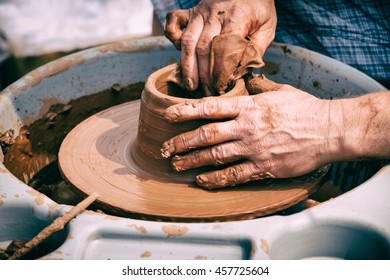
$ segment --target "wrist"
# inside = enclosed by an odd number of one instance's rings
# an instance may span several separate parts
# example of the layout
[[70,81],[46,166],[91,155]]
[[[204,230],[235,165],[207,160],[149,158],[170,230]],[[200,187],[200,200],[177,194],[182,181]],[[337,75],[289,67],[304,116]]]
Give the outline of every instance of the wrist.
[[338,125],[334,123],[330,114],[330,124],[337,128],[340,139],[338,150],[334,153],[337,160],[360,160],[363,158],[379,158],[388,157],[390,153],[389,136],[390,127],[389,122],[389,107],[390,103],[389,92],[382,92],[384,93],[369,94],[358,97],[335,100],[330,101],[334,110],[340,119]]
[[355,132],[346,130],[346,117],[345,119],[346,110],[344,100],[340,99],[336,99],[334,100],[323,100],[327,108],[325,116],[325,121],[326,129],[324,130],[325,134],[326,144],[324,159],[325,163],[330,163],[340,161],[350,160],[356,157],[356,153],[354,142],[356,135],[351,135],[357,133]]

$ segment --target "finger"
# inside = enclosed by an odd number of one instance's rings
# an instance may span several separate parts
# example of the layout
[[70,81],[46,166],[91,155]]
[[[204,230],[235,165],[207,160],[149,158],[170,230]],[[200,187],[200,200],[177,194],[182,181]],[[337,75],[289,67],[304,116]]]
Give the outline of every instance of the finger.
[[221,143],[228,141],[237,139],[237,123],[234,121],[225,121],[227,122],[216,123],[212,123],[204,125],[195,130],[183,133],[176,136],[163,143],[161,150],[162,155],[165,157],[169,157],[172,155],[182,153],[196,148],[209,146]]
[[164,32],[166,37],[171,41],[178,50],[180,50],[181,46],[182,29],[186,27],[188,23],[189,17],[189,11],[187,10],[172,10],[174,11],[170,11],[166,16],[165,32],[164,30]]
[[204,26],[203,19],[201,16],[196,16],[187,27],[183,33],[181,37],[181,65],[182,69],[183,81],[185,88],[189,91],[193,91],[198,88],[199,82],[199,73],[197,56],[196,52],[196,48]]
[[182,122],[190,120],[201,119],[213,119],[234,118],[240,113],[241,107],[245,105],[248,102],[252,102],[251,97],[247,96],[240,96],[236,97],[207,97],[193,103],[182,103],[168,107],[164,113],[164,118],[171,122]]
[[205,89],[205,95],[210,97],[211,92],[209,92],[208,88],[211,88],[210,64],[211,42],[214,37],[220,34],[221,28],[221,24],[219,20],[213,17],[210,17],[205,25],[202,33],[199,39],[197,46],[197,54],[199,74],[200,80]]
[[251,181],[258,180],[266,178],[276,178],[273,174],[267,171],[259,170],[257,166],[251,161],[247,161],[226,168],[221,170],[208,172],[196,176],[196,183],[200,186],[209,189],[223,188],[229,186],[233,186]]
[[250,41],[257,45],[259,47],[261,51],[261,55],[263,56],[266,50],[272,42],[274,38],[275,34],[275,28],[274,28],[272,20],[269,20],[259,29],[257,31],[250,35]]
[[234,17],[232,16],[230,17],[225,19],[222,26],[221,31],[221,35],[224,34],[235,34],[239,35],[244,38],[248,35],[249,31],[249,27],[244,24],[238,24]]
[[194,168],[211,165],[216,166],[236,161],[246,156],[241,153],[242,149],[239,148],[237,142],[227,142],[219,145],[215,145],[209,148],[200,150],[196,150],[183,156],[179,156],[177,155],[172,158],[172,166],[174,170],[178,171],[182,171]]

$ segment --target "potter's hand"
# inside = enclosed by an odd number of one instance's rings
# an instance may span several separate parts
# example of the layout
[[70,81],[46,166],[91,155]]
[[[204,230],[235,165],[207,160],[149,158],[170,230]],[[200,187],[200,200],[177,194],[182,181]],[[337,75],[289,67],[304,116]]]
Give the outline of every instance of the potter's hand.
[[198,5],[191,9],[185,10],[174,10],[167,14],[167,19],[165,29],[166,37],[175,45],[177,49],[181,49],[182,53],[181,63],[184,86],[190,91],[195,90],[198,86],[200,79],[206,91],[206,95],[211,95],[207,88],[210,88],[210,44],[213,37],[220,34],[238,34],[244,38],[249,37],[251,41],[258,46],[263,54],[272,41],[274,37],[276,25],[276,14],[273,0],[203,0]]
[[334,124],[341,123],[339,113],[333,113],[331,123],[328,115],[333,111],[329,100],[322,100],[302,91],[287,85],[279,85],[279,89],[251,96],[229,97],[206,97],[193,104],[180,104],[169,107],[165,113],[166,119],[172,122],[180,122],[197,119],[209,119],[222,121],[206,124],[195,130],[181,134],[163,143],[162,151],[165,156],[175,155],[172,160],[172,165],[175,170],[180,171],[207,165],[220,165],[229,163],[229,166],[222,169],[201,174],[196,177],[196,184],[209,189],[219,188],[265,178],[286,178],[302,175],[332,161],[332,152],[339,149],[338,130]]

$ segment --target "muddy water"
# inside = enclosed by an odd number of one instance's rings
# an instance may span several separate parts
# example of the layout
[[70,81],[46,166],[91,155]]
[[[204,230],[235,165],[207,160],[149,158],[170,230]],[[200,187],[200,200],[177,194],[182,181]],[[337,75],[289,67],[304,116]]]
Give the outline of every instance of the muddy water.
[[57,155],[61,144],[66,135],[78,124],[90,116],[109,107],[140,98],[144,86],[141,82],[122,88],[115,84],[109,89],[99,93],[82,97],[72,101],[67,104],[59,104],[53,105],[45,115],[28,126],[23,127],[12,145],[8,145],[4,151],[5,154],[4,163],[8,170],[21,180],[35,189],[51,198],[58,203],[63,203],[73,205],[81,200],[78,194],[74,193],[72,188],[63,181],[58,168]]

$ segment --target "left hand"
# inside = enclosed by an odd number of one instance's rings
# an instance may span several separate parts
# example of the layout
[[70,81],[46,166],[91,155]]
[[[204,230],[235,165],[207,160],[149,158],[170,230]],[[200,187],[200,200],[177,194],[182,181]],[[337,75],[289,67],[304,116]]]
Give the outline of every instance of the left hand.
[[288,85],[283,85],[277,90],[251,96],[229,97],[205,97],[195,104],[180,104],[169,107],[165,113],[166,119],[172,122],[181,122],[197,119],[224,120],[207,124],[195,130],[178,135],[166,141],[162,147],[162,152],[167,156],[173,156],[172,165],[176,172],[202,166],[232,164],[220,170],[203,173],[196,177],[196,183],[200,186],[210,189],[225,187],[265,178],[285,178],[303,175],[331,162],[335,153],[340,152],[339,134],[342,129],[337,125],[343,122],[338,119],[339,114],[334,113],[330,122],[331,100],[319,99],[307,93]]
[[210,64],[210,45],[214,36],[225,34],[234,34],[244,38],[248,37],[261,51],[261,57],[274,38],[277,20],[275,6],[273,0],[203,0],[196,6],[187,10],[174,10],[168,13],[166,17],[165,36],[174,44],[176,48],[181,50],[181,63],[183,79],[183,86],[189,91],[194,91],[198,86],[200,81],[203,86],[207,97],[211,95]]

